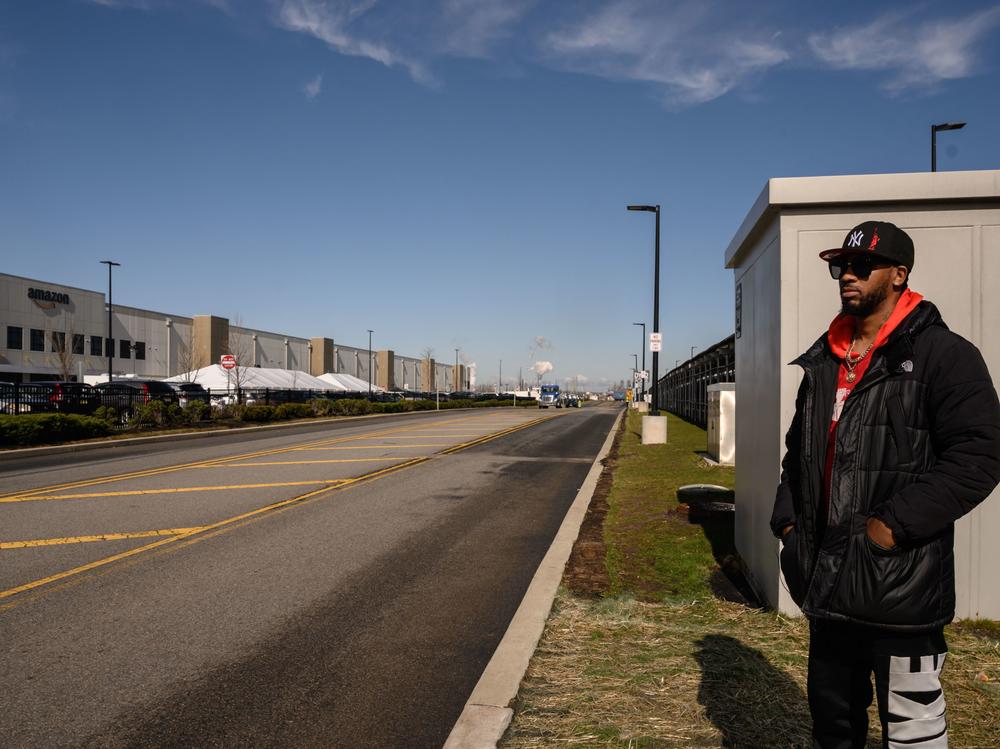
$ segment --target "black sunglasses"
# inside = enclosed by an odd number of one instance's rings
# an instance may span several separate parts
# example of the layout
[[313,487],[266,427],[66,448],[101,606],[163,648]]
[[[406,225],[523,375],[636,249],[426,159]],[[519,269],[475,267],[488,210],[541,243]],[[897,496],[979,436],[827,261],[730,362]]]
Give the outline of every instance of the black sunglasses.
[[828,261],[829,272],[832,278],[838,280],[850,267],[858,279],[867,280],[876,266],[890,264],[885,259],[875,255],[865,254],[855,254],[836,257]]

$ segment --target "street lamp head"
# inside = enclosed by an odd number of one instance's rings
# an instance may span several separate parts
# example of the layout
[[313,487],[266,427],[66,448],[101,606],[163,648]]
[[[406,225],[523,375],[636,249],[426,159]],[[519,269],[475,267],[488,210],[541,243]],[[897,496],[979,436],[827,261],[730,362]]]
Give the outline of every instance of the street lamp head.
[[642,211],[655,212],[658,210],[658,206],[646,205],[628,205],[626,210],[633,211]]
[[936,131],[941,131],[958,130],[964,128],[966,124],[965,122],[950,122],[940,124],[932,125],[932,129]]
[[101,260],[103,261],[98,261],[102,264],[107,264],[109,267],[114,266],[119,266],[122,264],[120,263],[108,260]]

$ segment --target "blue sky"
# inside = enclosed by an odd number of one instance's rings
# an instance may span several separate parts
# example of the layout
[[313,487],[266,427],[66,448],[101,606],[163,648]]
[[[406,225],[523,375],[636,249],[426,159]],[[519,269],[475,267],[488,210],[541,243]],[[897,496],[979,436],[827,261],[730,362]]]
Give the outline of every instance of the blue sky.
[[495,379],[500,358],[507,378],[542,361],[553,364],[545,379],[581,378],[595,386],[627,376],[642,336],[633,321],[652,322],[652,216],[625,212],[627,203],[663,204],[662,371],[733,332],[732,273],[723,268],[723,251],[768,177],[928,170],[930,123],[965,119],[968,127],[939,139],[939,169],[1000,169],[1000,3],[756,2],[632,0],[561,2],[554,0],[48,0],[0,1],[0,271],[89,288],[105,288],[104,257],[117,260],[115,299],[120,303],[180,314],[217,314],[257,327],[307,337],[325,334],[346,345],[364,345],[373,327],[376,346],[415,356],[429,346],[446,362],[458,346],[484,382]]

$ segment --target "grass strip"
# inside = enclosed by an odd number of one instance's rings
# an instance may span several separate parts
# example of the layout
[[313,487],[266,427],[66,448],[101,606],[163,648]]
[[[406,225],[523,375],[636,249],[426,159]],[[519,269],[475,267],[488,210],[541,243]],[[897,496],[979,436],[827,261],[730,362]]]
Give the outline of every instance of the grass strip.
[[[732,470],[705,466],[695,453],[705,447],[705,432],[670,416],[668,420],[668,446],[639,445],[640,418],[631,413],[617,448],[604,525],[608,589],[601,595],[580,595],[561,589],[514,706],[515,716],[500,746],[504,749],[555,747],[626,747],[634,749],[669,747],[715,747],[782,748],[811,746],[805,687],[808,645],[808,624],[740,602],[733,588],[718,582],[732,557],[732,530],[693,521],[676,499],[676,487],[692,482],[732,486]],[[995,747],[1000,725],[1000,629],[995,622],[964,621],[947,628],[950,653],[943,675],[952,745],[973,748]],[[881,746],[876,711],[872,708],[869,747]]]

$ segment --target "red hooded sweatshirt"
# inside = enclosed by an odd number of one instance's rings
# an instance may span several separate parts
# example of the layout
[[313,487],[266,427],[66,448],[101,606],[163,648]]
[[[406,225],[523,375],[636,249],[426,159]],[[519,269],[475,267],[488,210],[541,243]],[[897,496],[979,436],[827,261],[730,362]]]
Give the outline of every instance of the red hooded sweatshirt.
[[[872,360],[875,351],[883,345],[898,325],[913,311],[923,298],[919,293],[906,289],[902,294],[893,311],[877,333],[874,344],[868,354],[854,365],[855,380],[851,383],[847,381],[848,370],[843,362],[855,332],[856,318],[846,314],[840,314],[831,323],[828,333],[828,342],[833,354],[841,360],[838,372],[838,380],[832,419],[829,428],[827,448],[824,471],[824,507],[827,515],[835,446],[836,428],[845,403],[853,389],[860,383]],[[860,355],[861,351],[853,351],[851,357],[852,363]]]

